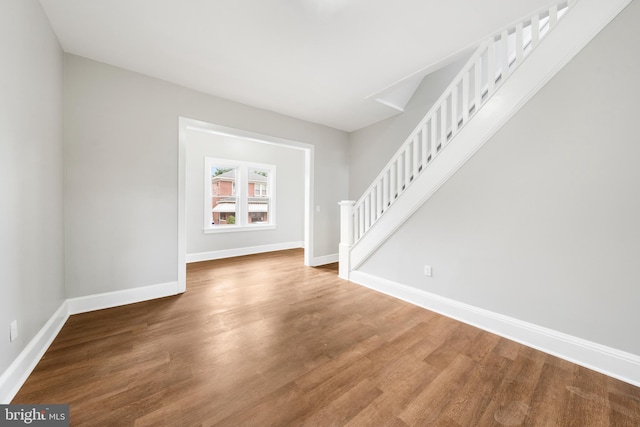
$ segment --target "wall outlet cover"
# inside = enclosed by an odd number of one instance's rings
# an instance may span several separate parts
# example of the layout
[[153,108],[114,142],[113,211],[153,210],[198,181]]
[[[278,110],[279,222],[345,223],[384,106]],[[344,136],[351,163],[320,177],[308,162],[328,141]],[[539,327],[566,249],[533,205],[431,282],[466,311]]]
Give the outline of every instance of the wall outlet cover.
[[10,324],[10,341],[13,342],[18,336],[18,331],[17,320],[13,320]]

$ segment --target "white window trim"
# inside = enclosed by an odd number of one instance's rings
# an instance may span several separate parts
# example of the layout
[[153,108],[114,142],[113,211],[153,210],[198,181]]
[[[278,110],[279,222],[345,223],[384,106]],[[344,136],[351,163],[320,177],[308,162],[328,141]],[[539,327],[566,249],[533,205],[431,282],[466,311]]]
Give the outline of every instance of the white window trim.
[[[205,157],[204,172],[203,222],[204,226],[203,230],[205,234],[249,231],[268,230],[276,229],[276,165],[233,160]],[[211,200],[213,196],[211,186],[211,170],[212,166],[236,169],[235,186],[236,208],[236,224],[219,226],[211,225]],[[249,169],[260,169],[269,171],[267,184],[269,203],[269,224],[253,224],[247,223],[248,211],[248,197],[253,197],[248,192],[248,173]]]

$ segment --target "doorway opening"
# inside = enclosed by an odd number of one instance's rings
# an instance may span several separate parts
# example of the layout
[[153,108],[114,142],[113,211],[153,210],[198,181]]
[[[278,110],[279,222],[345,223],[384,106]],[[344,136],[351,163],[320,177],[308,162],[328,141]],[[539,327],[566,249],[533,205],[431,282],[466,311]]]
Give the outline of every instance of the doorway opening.
[[304,158],[304,218],[303,233],[304,265],[310,266],[313,259],[313,163],[314,149],[313,145],[262,134],[255,133],[192,119],[179,117],[178,192],[178,292],[183,293],[186,289],[187,240],[187,151],[189,144],[189,137],[193,138],[194,133],[206,133],[234,138],[240,138],[244,140],[283,147],[302,151]]

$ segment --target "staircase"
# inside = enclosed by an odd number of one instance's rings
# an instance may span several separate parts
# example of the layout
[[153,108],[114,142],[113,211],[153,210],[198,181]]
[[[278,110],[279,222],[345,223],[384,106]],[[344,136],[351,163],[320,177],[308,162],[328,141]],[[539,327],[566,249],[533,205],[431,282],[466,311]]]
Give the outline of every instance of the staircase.
[[422,120],[360,198],[356,201],[341,201],[341,237],[339,253],[339,276],[348,280],[350,272],[356,269],[423,204],[547,82],[632,0],[563,0],[495,33],[482,42],[472,56]]

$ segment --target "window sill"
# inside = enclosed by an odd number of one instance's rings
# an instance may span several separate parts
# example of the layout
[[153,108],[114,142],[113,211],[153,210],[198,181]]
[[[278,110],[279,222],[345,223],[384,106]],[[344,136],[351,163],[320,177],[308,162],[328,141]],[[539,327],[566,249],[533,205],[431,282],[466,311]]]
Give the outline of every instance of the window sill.
[[276,229],[275,223],[270,225],[254,225],[240,226],[228,225],[212,228],[207,228],[203,230],[205,234],[213,234],[233,232],[259,231],[264,230],[272,230]]

